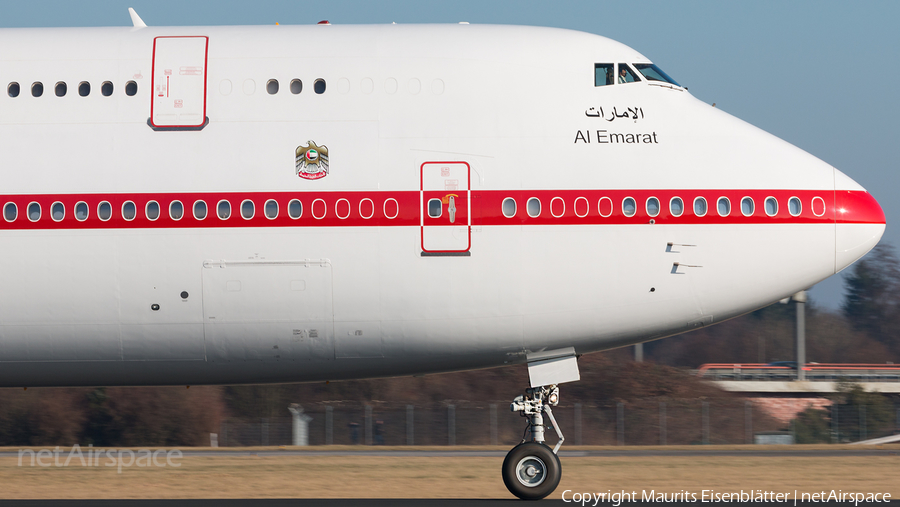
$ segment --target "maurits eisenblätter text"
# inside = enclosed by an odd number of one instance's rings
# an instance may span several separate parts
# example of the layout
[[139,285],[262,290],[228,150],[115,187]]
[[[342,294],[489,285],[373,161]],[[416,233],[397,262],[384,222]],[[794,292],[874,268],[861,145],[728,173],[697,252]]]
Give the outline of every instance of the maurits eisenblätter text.
[[844,502],[856,504],[863,502],[891,502],[891,493],[875,493],[845,492],[841,490],[835,490],[815,492],[781,492],[758,490],[740,490],[736,492],[725,492],[709,489],[699,491],[659,492],[653,490],[631,491],[583,492],[563,491],[562,496],[563,502],[578,504],[582,506],[596,506],[602,503],[608,503],[617,506],[624,502],[794,502]]

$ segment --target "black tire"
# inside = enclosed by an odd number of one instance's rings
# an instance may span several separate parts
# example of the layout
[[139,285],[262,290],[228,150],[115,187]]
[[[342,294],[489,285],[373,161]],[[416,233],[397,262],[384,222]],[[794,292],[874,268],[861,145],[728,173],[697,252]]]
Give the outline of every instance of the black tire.
[[523,500],[540,500],[552,493],[557,487],[561,478],[561,465],[558,458],[549,447],[542,443],[528,442],[514,447],[507,455],[504,461],[502,469],[502,475],[505,485],[512,494]]

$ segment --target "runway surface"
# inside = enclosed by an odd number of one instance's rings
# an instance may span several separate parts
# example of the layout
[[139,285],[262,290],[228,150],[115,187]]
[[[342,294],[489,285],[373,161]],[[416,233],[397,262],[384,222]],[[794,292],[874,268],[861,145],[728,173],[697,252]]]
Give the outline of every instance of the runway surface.
[[[217,500],[22,500],[0,501],[0,507],[61,507],[66,506],[85,507],[92,506],[109,507],[122,505],[134,507],[312,507],[461,507],[465,506],[484,507],[508,507],[528,505],[536,505],[541,507],[560,506],[573,506],[572,501],[568,502],[558,499],[546,499],[534,502],[513,499],[505,500],[472,499],[245,499],[221,499]],[[815,507],[853,505],[853,502],[786,502],[753,502],[756,506],[783,505]],[[858,502],[857,505],[898,505],[900,502],[892,501],[887,503]],[[674,506],[678,505],[691,506],[692,502],[653,502]],[[614,502],[604,501],[596,504],[602,506],[616,506]],[[620,505],[634,505],[647,503],[623,501]]]
[[[528,505],[536,505],[541,507],[581,505],[573,502],[566,502],[560,499],[548,499],[532,502],[513,499],[506,500],[476,499],[220,499],[216,500],[18,500],[0,501],[0,507],[61,507],[65,506],[84,507],[92,506],[109,507],[122,505],[134,507],[320,507],[491,507],[508,507]],[[801,501],[791,502],[753,502],[758,506],[777,506],[784,505],[814,507],[853,505],[853,502],[811,502]],[[859,502],[855,505],[869,505],[892,506],[900,505],[897,500],[881,503]],[[692,502],[653,502],[673,506],[691,506]],[[596,504],[602,506],[616,506],[614,502],[604,501]],[[647,503],[623,501],[620,505],[634,505]]]
[[[833,488],[851,491],[892,492],[900,496],[894,481],[900,446],[747,446],[612,447],[596,448],[572,446],[559,452],[562,459],[570,458],[559,489],[550,499],[534,504],[502,498],[505,494],[497,467],[509,449],[464,447],[382,448],[367,446],[287,448],[183,448],[185,468],[129,469],[121,473],[107,467],[92,469],[79,466],[41,470],[14,464],[19,451],[9,448],[0,449],[0,458],[7,458],[6,468],[0,467],[0,498],[4,490],[18,485],[13,497],[29,498],[29,491],[52,491],[56,488],[88,488],[71,494],[77,498],[98,497],[94,500],[0,500],[0,507],[118,506],[161,507],[197,506],[324,507],[364,506],[369,507],[457,506],[574,505],[559,499],[564,491],[605,491],[609,488],[640,491],[653,487],[661,491],[708,488],[723,492],[756,489],[791,492]],[[314,486],[331,481],[342,484],[340,493],[355,498],[332,499],[333,489]],[[164,496],[184,495],[188,498],[155,499],[154,485],[166,484]],[[446,498],[383,498],[387,495],[442,496]],[[136,490],[150,487],[143,499],[115,499],[121,497],[141,498]],[[792,505],[823,505],[814,503],[789,501]],[[219,495],[221,499],[189,498]],[[245,498],[258,494],[270,498]],[[451,490],[438,488],[452,483]],[[484,499],[497,494],[501,499]]]
[[[706,449],[699,447],[695,449],[648,449],[632,448],[620,450],[559,450],[559,457],[689,457],[693,456],[724,457],[837,457],[880,456],[900,456],[900,448],[889,448],[837,447],[833,449],[747,449]],[[252,456],[267,457],[290,456],[326,456],[341,457],[356,456],[391,457],[505,457],[507,450],[437,450],[433,449],[383,450],[366,448],[358,450],[322,450],[288,449],[248,450],[184,449],[180,450],[185,457],[237,457]],[[18,457],[18,451],[0,451],[0,457]]]

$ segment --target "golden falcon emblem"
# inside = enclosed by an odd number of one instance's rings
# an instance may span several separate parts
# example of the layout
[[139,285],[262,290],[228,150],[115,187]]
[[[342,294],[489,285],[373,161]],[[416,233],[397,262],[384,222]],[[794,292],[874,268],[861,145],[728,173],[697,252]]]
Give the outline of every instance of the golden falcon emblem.
[[314,180],[322,178],[328,174],[329,170],[328,148],[325,146],[320,146],[310,139],[306,146],[297,146],[295,154],[295,164],[296,174],[301,178]]

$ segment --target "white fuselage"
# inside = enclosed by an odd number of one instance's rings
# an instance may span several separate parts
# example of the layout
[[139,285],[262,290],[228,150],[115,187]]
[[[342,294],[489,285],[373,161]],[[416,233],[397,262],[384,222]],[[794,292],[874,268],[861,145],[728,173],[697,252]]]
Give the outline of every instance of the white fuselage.
[[[634,50],[599,36],[556,29],[463,25],[388,25],[0,30],[0,83],[18,83],[18,95],[0,97],[0,245],[0,386],[246,383],[308,381],[417,374],[522,363],[530,353],[572,347],[580,354],[660,338],[743,314],[813,285],[853,262],[878,243],[885,226],[879,206],[858,184],[810,154],[694,98],[682,87],[653,81],[595,87],[595,63],[650,63]],[[695,197],[705,198],[709,212],[699,217],[693,208]],[[183,203],[183,218],[170,218],[171,202]],[[719,214],[719,197],[729,198],[729,214]],[[753,199],[753,213],[742,213],[742,198]],[[684,204],[681,216],[670,207],[677,196]],[[527,204],[532,196],[540,201],[539,214]],[[32,96],[33,83],[42,83],[43,95]],[[11,221],[6,203],[16,204]]]

